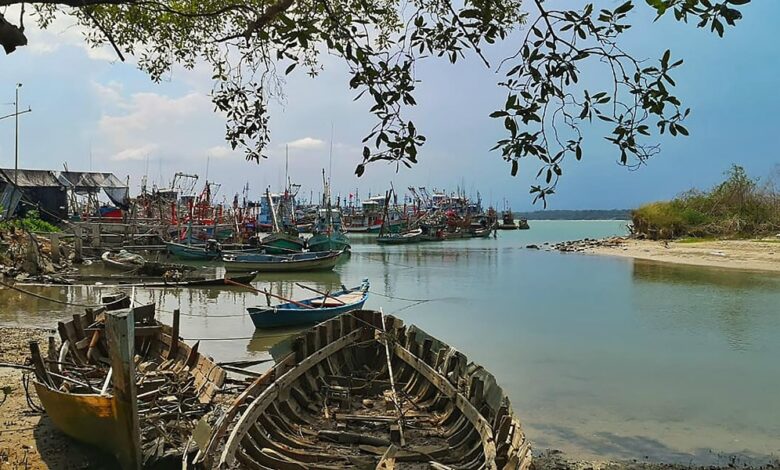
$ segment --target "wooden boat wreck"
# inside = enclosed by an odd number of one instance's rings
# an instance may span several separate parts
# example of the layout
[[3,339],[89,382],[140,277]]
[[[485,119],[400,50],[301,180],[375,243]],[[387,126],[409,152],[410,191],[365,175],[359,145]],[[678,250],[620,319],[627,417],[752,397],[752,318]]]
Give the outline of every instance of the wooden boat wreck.
[[320,294],[316,297],[299,301],[291,301],[276,305],[270,305],[263,307],[248,307],[247,310],[256,328],[278,328],[314,324],[331,319],[341,314],[361,309],[367,300],[369,285],[368,279],[364,279],[361,285],[351,289],[344,288],[336,292],[316,292]]
[[143,256],[128,252],[125,250],[121,250],[116,253],[109,251],[104,252],[101,256],[104,265],[108,268],[120,269],[125,271],[138,269],[143,266],[146,262]]
[[30,344],[35,370],[34,388],[47,414],[58,429],[78,441],[95,446],[115,456],[123,468],[137,468],[181,461],[182,456],[195,453],[190,439],[198,421],[212,409],[212,402],[226,380],[226,372],[207,357],[198,352],[198,342],[191,348],[178,338],[179,316],[175,314],[173,328],[154,320],[155,309],[153,304],[129,309],[120,309],[129,305],[126,295],[122,301],[115,301],[110,305],[121,308],[115,312],[106,307],[73,316],[72,320],[58,323],[58,328],[62,344],[57,351],[51,336],[48,358],[44,360],[36,342]]
[[291,350],[238,397],[212,431],[208,442],[198,453],[194,462],[206,468],[289,469],[487,469],[527,469],[531,462],[530,446],[507,398],[490,373],[467,360],[466,356],[414,326],[406,327],[401,320],[375,311],[358,310],[322,323],[291,341]]

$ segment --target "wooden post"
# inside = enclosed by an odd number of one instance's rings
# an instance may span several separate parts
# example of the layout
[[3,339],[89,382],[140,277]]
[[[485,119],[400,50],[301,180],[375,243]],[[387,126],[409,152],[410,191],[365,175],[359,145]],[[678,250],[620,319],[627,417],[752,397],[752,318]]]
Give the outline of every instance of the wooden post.
[[50,251],[51,259],[53,263],[58,264],[60,263],[60,242],[59,233],[50,233],[49,237],[50,237],[51,250]]
[[47,358],[51,361],[56,361],[58,358],[58,351],[56,347],[56,342],[54,336],[50,335],[48,338],[48,343]]
[[47,369],[46,369],[41,355],[39,346],[36,341],[30,341],[29,344],[30,352],[31,350],[32,363],[34,367],[37,378],[40,382],[49,385],[53,385],[52,381],[49,376]]
[[178,350],[179,342],[180,320],[180,309],[174,309],[173,314],[172,335],[171,333],[172,338],[167,357],[168,359],[175,358]]
[[73,228],[74,232],[74,236],[75,236],[74,240],[75,262],[80,263],[83,259],[83,243],[81,226],[75,223]]
[[101,227],[100,223],[92,224],[92,248],[101,248]]
[[127,311],[111,312],[107,314],[106,330],[114,389],[113,393],[117,423],[116,429],[119,434],[121,445],[117,457],[123,469],[139,470],[141,465],[140,428],[136,392],[134,360],[134,314],[132,309]]

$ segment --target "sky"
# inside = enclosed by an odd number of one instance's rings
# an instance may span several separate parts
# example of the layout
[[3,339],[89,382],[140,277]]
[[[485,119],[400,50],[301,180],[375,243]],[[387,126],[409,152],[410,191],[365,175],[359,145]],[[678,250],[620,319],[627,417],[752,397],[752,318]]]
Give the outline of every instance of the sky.
[[[33,111],[20,117],[19,168],[110,171],[122,179],[129,178],[133,194],[139,190],[141,177],[147,175],[150,184],[168,186],[175,172],[193,173],[222,185],[220,194],[230,199],[248,183],[251,197],[257,197],[270,185],[273,191],[284,183],[286,145],[289,149],[289,174],[305,196],[321,192],[321,171],[332,166],[333,193],[345,196],[359,189],[360,197],[382,193],[392,183],[397,190],[411,186],[453,190],[459,186],[472,196],[479,190],[484,201],[502,206],[505,199],[516,210],[542,209],[528,193],[538,167],[530,160],[521,161],[519,176],[511,177],[508,164],[491,148],[504,134],[502,123],[487,116],[503,104],[506,94],[496,84],[500,76],[487,70],[473,54],[455,65],[431,58],[417,65],[417,106],[408,114],[428,140],[412,169],[381,162],[369,165],[365,175],[357,179],[353,170],[361,160],[361,140],[373,124],[367,100],[354,102],[346,68],[335,58],[325,57],[325,70],[315,79],[297,70],[286,78],[284,99],[272,104],[270,158],[258,164],[247,162],[240,152],[231,152],[224,140],[224,118],[215,112],[209,98],[211,69],[175,70],[161,83],[154,83],[130,61],[122,64],[110,49],[87,49],[78,30],[62,19],[43,32],[28,24],[29,45],[0,58],[0,116],[13,112],[15,84],[20,83],[20,108]],[[657,21],[641,0],[630,18],[634,25],[621,44],[638,57],[655,58],[668,49],[686,62],[676,74],[677,94],[693,111],[686,125],[691,137],[661,140],[662,153],[634,172],[618,165],[616,152],[595,131],[587,129],[583,161],[567,161],[557,193],[549,202],[549,209],[592,209],[631,208],[648,201],[666,199],[692,187],[707,188],[721,180],[724,172],[735,162],[757,177],[779,172],[780,158],[773,137],[780,128],[780,41],[772,39],[774,22],[780,15],[780,1],[756,0],[742,9],[745,18],[722,37],[666,17]],[[0,167],[14,167],[14,119],[0,120]],[[516,39],[490,49],[489,58],[502,57],[517,47]],[[584,70],[583,81],[598,84],[604,72]],[[623,1],[601,0],[598,4],[613,8]]]

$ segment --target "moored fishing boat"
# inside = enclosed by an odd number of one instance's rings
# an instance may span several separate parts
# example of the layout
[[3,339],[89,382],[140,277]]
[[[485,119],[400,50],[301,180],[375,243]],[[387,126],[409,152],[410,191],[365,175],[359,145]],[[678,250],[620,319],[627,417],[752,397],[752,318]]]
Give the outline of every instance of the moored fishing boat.
[[351,248],[349,240],[343,231],[341,212],[338,208],[332,207],[329,181],[325,179],[325,174],[323,169],[323,204],[325,207],[318,210],[314,225],[313,236],[306,242],[310,251],[345,251]]
[[401,233],[384,233],[377,237],[376,241],[380,244],[405,244],[423,241],[423,229],[416,229]]
[[190,260],[211,261],[219,259],[221,256],[221,249],[218,243],[214,240],[211,240],[204,245],[187,245],[174,242],[166,242],[166,246],[169,254],[176,258],[184,260]]
[[369,282],[366,278],[361,285],[350,289],[344,289],[330,293],[321,293],[322,295],[312,298],[299,301],[293,301],[271,306],[259,307],[250,307],[246,309],[256,328],[276,328],[315,324],[335,317],[341,314],[362,308],[368,297]]
[[[183,455],[195,453],[189,442],[198,420],[210,411],[216,394],[220,392],[227,373],[209,358],[197,352],[197,344],[191,348],[179,339],[177,317],[172,328],[154,320],[154,304],[123,310],[122,316],[130,326],[125,336],[110,323],[108,309],[90,310],[57,325],[62,344],[58,351],[51,351],[45,362],[36,343],[30,343],[35,371],[33,383],[37,396],[55,427],[75,440],[97,447],[115,456],[123,468],[149,467],[180,462]],[[132,349],[124,352],[112,348],[118,343]],[[113,301],[111,305],[127,306],[130,302]]]
[[401,320],[373,311],[357,310],[327,321],[289,341],[289,353],[281,355],[273,368],[260,377],[239,397],[216,425],[209,440],[196,457],[196,462],[221,468],[292,469],[449,469],[524,470],[530,467],[532,456],[530,446],[507,398],[493,376],[483,368],[468,361],[465,355],[414,326],[406,327]]
[[226,270],[230,272],[243,271],[274,272],[286,272],[328,270],[334,269],[342,252],[310,252],[285,255],[253,254],[230,254],[222,257]]
[[280,254],[299,253],[303,251],[306,245],[305,240],[296,235],[289,234],[284,232],[272,232],[261,240],[261,244],[265,249],[266,253],[271,254]]
[[349,250],[351,246],[348,238],[342,232],[335,232],[329,233],[317,233],[311,237],[308,241],[309,250],[313,252],[328,251],[342,251]]

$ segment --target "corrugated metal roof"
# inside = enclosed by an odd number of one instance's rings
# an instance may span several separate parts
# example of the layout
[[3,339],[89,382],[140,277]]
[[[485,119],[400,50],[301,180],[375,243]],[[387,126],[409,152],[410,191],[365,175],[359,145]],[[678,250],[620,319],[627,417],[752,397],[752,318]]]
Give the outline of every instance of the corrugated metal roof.
[[54,172],[47,170],[32,170],[24,169],[17,172],[13,169],[0,169],[0,182],[4,182],[12,185],[15,183],[20,187],[58,187],[62,186]]

